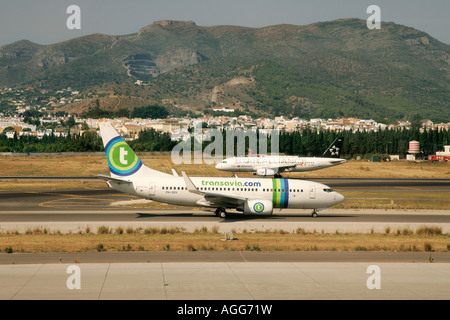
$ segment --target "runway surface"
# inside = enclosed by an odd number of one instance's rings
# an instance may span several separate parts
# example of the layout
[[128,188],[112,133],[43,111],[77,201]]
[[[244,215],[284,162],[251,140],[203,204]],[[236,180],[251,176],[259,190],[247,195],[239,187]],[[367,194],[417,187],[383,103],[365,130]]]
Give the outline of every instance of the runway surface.
[[[165,313],[175,315],[179,306],[208,306],[208,300],[229,300],[220,303],[244,305],[259,303],[271,305],[271,300],[323,300],[402,299],[413,300],[436,299],[448,300],[450,296],[450,269],[448,264],[414,263],[324,263],[284,262],[278,263],[239,262],[187,263],[152,263],[128,263],[70,264],[41,264],[0,266],[0,299],[16,300],[41,299],[69,300],[82,299],[93,300],[120,299],[175,300],[170,308],[165,308]],[[275,304],[272,311],[277,318],[287,314]],[[288,305],[290,315],[298,311],[298,303]],[[220,315],[221,307],[211,315]],[[161,308],[164,304],[159,303],[155,308]],[[189,300],[203,300],[196,303]]]
[[[450,212],[446,210],[422,210],[418,211],[390,210],[348,210],[331,208],[325,211],[319,212],[319,218],[312,218],[309,210],[275,209],[272,217],[244,217],[240,214],[230,215],[229,219],[224,220],[215,216],[212,210],[180,207],[172,210],[162,204],[156,209],[117,205],[118,203],[139,202],[139,198],[105,188],[98,189],[83,189],[48,191],[0,191],[0,228],[4,230],[22,230],[35,226],[45,226],[65,232],[72,232],[87,225],[93,227],[106,223],[113,226],[182,226],[189,231],[203,226],[210,227],[217,224],[223,232],[227,232],[233,229],[239,231],[244,229],[251,230],[283,229],[287,231],[295,230],[300,227],[308,231],[315,229],[327,232],[354,232],[383,231],[388,224],[392,228],[409,227],[413,229],[422,225],[440,225],[444,232],[450,232]],[[448,193],[450,200],[450,180],[364,179],[328,179],[324,181],[340,192],[350,191],[369,192],[373,191],[394,193],[399,192],[431,193],[435,192]]]

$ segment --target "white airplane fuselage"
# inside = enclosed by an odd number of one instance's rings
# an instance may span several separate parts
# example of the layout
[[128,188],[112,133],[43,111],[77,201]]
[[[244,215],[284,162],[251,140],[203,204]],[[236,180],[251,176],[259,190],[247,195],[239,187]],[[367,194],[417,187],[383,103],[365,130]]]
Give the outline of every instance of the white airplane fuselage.
[[228,158],[216,165],[216,168],[223,171],[236,172],[256,172],[261,169],[280,168],[274,173],[283,172],[302,172],[323,169],[345,163],[345,159],[328,158],[318,157],[306,157],[284,156],[269,156],[265,157],[244,157]]
[[[325,208],[338,204],[344,200],[343,196],[325,185],[315,182],[301,180],[287,179],[255,178],[223,178],[201,177],[192,177],[190,178],[195,185],[197,190],[215,194],[219,194],[227,196],[243,196],[251,200],[264,200],[271,201],[274,208],[318,209]],[[111,187],[119,191],[139,196],[139,197],[159,202],[176,205],[196,207],[201,206],[209,207],[210,205],[202,195],[193,193],[189,191],[183,178],[174,176],[169,176],[164,178],[154,178],[150,177],[134,178],[132,184],[124,184],[112,181],[108,182]]]

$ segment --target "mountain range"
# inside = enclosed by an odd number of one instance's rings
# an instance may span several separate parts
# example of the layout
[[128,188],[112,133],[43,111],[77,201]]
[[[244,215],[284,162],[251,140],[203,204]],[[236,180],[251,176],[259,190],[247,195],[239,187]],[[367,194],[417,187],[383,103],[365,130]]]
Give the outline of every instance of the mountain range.
[[[225,107],[260,115],[314,118],[354,117],[387,118],[427,118],[437,121],[450,121],[450,46],[439,41],[424,32],[390,22],[384,22],[379,30],[369,30],[364,19],[342,19],[301,26],[284,24],[257,28],[234,26],[199,27],[192,21],[156,21],[133,34],[117,36],[95,34],[49,45],[40,45],[24,40],[0,47],[0,87],[29,86],[49,89],[74,88],[98,93],[107,108],[130,108],[152,103],[165,104],[175,111],[196,112]],[[84,110],[93,104],[89,99],[63,107],[67,110],[76,111]],[[135,86],[136,80],[142,80],[146,86]]]

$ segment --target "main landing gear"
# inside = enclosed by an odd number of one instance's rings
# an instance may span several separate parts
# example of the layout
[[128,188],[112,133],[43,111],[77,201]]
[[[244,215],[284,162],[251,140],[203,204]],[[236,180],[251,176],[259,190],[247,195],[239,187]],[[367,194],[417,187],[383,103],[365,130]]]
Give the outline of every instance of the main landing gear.
[[312,213],[312,217],[315,218],[319,217],[318,216],[316,209],[314,209]]
[[225,209],[222,208],[218,208],[218,210],[217,208],[215,212],[216,216],[217,216],[224,219],[227,217],[227,213]]

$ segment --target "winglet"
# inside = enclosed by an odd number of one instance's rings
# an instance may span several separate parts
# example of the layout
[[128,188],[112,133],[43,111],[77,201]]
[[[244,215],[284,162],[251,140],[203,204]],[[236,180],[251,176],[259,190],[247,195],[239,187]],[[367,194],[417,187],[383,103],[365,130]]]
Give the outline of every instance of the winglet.
[[203,195],[203,193],[198,190],[195,186],[191,180],[183,170],[182,172],[181,172],[187,187],[188,191],[192,193]]

